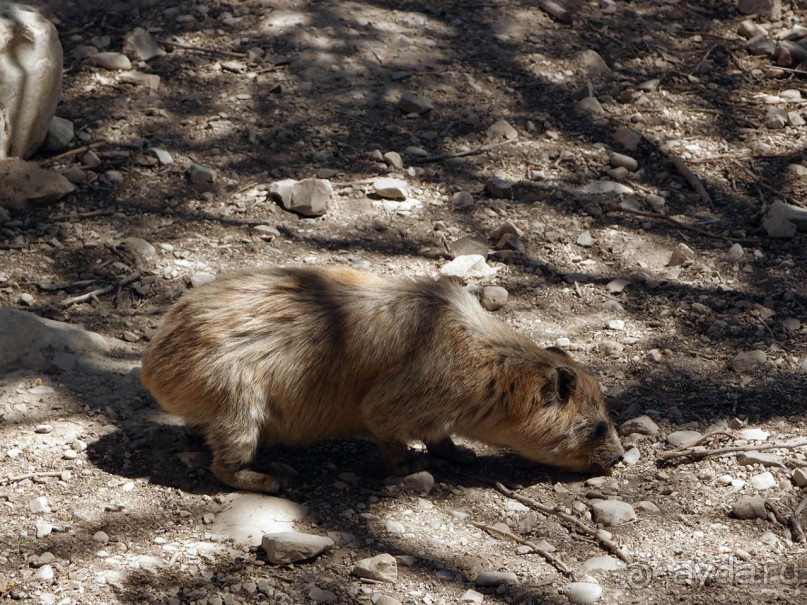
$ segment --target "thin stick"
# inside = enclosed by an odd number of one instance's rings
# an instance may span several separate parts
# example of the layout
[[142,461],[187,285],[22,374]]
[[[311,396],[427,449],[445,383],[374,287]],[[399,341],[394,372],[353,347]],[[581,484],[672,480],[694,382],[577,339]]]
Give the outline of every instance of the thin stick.
[[142,271],[139,270],[124,278],[120,279],[114,284],[93,290],[84,294],[63,300],[58,306],[64,308],[83,302],[95,297],[106,294],[114,290],[128,285],[138,280],[142,275]]
[[571,578],[576,579],[574,572],[560,559],[549,552],[541,548],[535,544],[508,531],[504,531],[488,525],[471,520],[470,523],[476,527],[492,534],[497,534],[511,539],[518,543],[529,547],[535,552],[541,556],[549,563],[555,567],[558,571]]
[[418,159],[415,163],[427,163],[443,161],[450,159],[466,157],[481,154],[499,147],[509,144],[517,142],[519,139],[507,139],[509,140],[483,146],[476,149],[455,153],[429,156]]
[[495,482],[495,487],[503,494],[537,510],[548,516],[555,515],[570,524],[580,531],[591,536],[608,550],[615,554],[618,558],[627,563],[631,562],[629,558],[619,547],[616,543],[609,539],[604,537],[598,530],[584,523],[576,518],[561,511],[557,511],[537,501],[519,494],[507,488],[499,482]]
[[681,158],[673,154],[669,154],[668,157],[675,167],[698,194],[701,198],[710,208],[714,209],[714,206],[710,196],[696,175],[689,169]]
[[60,476],[66,471],[41,471],[39,472],[34,472],[16,476],[12,476],[1,479],[0,480],[1,483],[14,483],[28,479],[40,477],[51,477]]
[[699,235],[713,239],[719,239],[732,242],[753,243],[759,241],[753,238],[739,238],[713,233],[687,224],[668,216],[653,212],[641,211],[623,207],[612,203],[605,204],[609,211],[614,211],[621,212],[655,220],[660,220],[671,224],[681,229],[695,233]]
[[690,446],[686,448],[667,452],[661,452],[658,457],[663,460],[668,460],[679,457],[690,457],[698,459],[711,456],[750,451],[763,451],[777,449],[793,449],[798,447],[807,446],[807,439],[806,439],[787,444],[781,443],[752,446],[734,446],[715,449],[713,450],[700,449],[695,449]]
[[64,159],[80,154],[84,153],[90,150],[98,148],[106,144],[106,142],[97,142],[69,150],[61,154],[44,159],[39,162],[40,166],[48,165],[56,163]]
[[807,504],[807,498],[804,498],[791,515],[790,520],[790,524],[791,534],[794,542],[801,542],[805,541],[805,535],[803,529],[799,520],[799,516]]
[[160,43],[182,49],[208,54],[217,54],[233,58],[245,58],[247,54],[230,51],[218,49],[210,49],[182,43],[165,40],[161,40]]
[[90,211],[80,213],[76,212],[49,217],[49,220],[55,222],[72,219],[87,218],[99,216],[105,216],[114,214],[116,211],[113,209],[102,209],[98,210]]

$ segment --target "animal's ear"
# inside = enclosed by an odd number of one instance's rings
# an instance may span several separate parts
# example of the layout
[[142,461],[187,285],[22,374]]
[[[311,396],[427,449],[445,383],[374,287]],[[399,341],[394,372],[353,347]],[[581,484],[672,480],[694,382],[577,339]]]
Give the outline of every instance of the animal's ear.
[[576,370],[569,366],[561,365],[556,368],[554,380],[558,401],[563,404],[567,402],[576,389],[578,381],[578,376]]
[[547,351],[550,351],[559,355],[563,357],[570,358],[571,356],[563,349],[557,346],[551,346],[546,348]]

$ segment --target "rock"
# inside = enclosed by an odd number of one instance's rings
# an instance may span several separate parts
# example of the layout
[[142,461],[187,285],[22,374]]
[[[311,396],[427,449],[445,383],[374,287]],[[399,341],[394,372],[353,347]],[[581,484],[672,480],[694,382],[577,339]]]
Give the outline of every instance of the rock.
[[601,55],[594,50],[589,49],[579,52],[575,57],[575,61],[583,70],[588,77],[594,77],[602,75],[611,75],[611,70]]
[[76,185],[86,184],[88,181],[88,177],[86,172],[77,166],[72,166],[62,171],[61,174],[69,181],[73,184]]
[[37,520],[35,524],[35,528],[36,534],[37,539],[41,539],[51,534],[54,528],[51,524],[41,520]]
[[751,441],[765,441],[769,438],[769,433],[763,429],[755,428],[746,428],[738,432],[738,436],[739,438]]
[[766,467],[780,467],[784,468],[784,465],[777,455],[772,453],[751,451],[749,452],[738,452],[737,459],[738,464],[748,466],[756,464],[759,464]]
[[42,565],[33,576],[34,580],[49,582],[53,580],[55,575],[53,568],[49,565]]
[[629,151],[635,151],[641,142],[641,135],[632,129],[625,127],[619,127],[614,134],[614,140]]
[[702,437],[701,432],[685,430],[683,431],[675,431],[667,436],[666,440],[669,445],[676,448],[683,448],[695,442]]
[[495,177],[488,180],[485,184],[485,190],[490,196],[495,198],[512,199],[513,195],[513,187],[512,182],[508,179],[499,177]]
[[624,168],[630,172],[635,172],[638,167],[638,162],[633,158],[624,154],[614,153],[611,158],[610,162],[611,166],[616,167],[620,167]]
[[782,19],[782,4],[781,0],[738,0],[737,7],[738,11],[744,15],[756,15],[764,19],[777,20]]
[[317,603],[327,603],[336,601],[338,598],[336,594],[330,591],[318,588],[317,586],[312,586],[308,593],[308,597]]
[[655,514],[661,511],[660,510],[659,507],[652,502],[648,501],[639,501],[634,508],[638,511],[642,513],[649,514]]
[[796,486],[800,488],[807,487],[807,468],[800,468],[794,470],[791,479],[792,483]]
[[505,306],[508,298],[508,293],[505,288],[498,286],[487,286],[482,289],[481,299],[481,303],[484,308],[489,311],[495,311]]
[[199,271],[201,272],[196,272],[191,275],[190,280],[191,286],[195,288],[199,287],[207,283],[213,282],[216,278],[214,274],[207,272],[203,272]]
[[430,472],[424,471],[420,471],[406,476],[403,481],[403,484],[405,488],[421,495],[426,495],[434,488],[434,479]]
[[767,471],[751,477],[750,482],[754,488],[761,491],[769,489],[777,485],[777,483],[772,473]]
[[374,594],[373,601],[373,605],[402,605],[401,602],[394,598],[387,595],[378,595],[378,598],[376,599]]
[[333,191],[333,187],[329,181],[317,178],[309,178],[292,183],[290,195],[281,201],[285,209],[307,217],[314,217],[326,214]]
[[133,70],[132,71],[122,72],[117,75],[117,80],[121,82],[139,86],[144,86],[156,92],[159,88],[160,82],[160,77],[155,74],[149,74]]
[[461,595],[460,600],[460,605],[482,605],[484,599],[484,595],[472,589],[468,589]]
[[608,357],[617,358],[621,356],[624,350],[624,345],[616,341],[608,339],[603,339],[597,345],[597,350]]
[[392,151],[383,154],[384,159],[388,165],[396,170],[402,170],[404,166],[402,157],[399,153]]
[[132,68],[131,62],[127,56],[121,53],[111,52],[101,52],[88,57],[89,62],[101,68],[113,71],[116,70],[121,70],[126,71]]
[[592,511],[596,522],[606,527],[613,527],[637,520],[637,516],[632,506],[625,502],[618,500],[597,500],[592,503]]
[[[55,26],[33,7],[5,1],[0,8],[0,100],[0,159],[11,157],[25,158],[35,151],[45,138],[62,92],[63,52]],[[0,174],[0,181],[5,181],[4,177]]]
[[148,61],[153,58],[165,55],[166,51],[160,47],[149,32],[141,27],[137,27],[125,37],[123,51],[130,54],[140,61]]
[[92,539],[96,542],[103,544],[107,544],[109,541],[109,537],[107,533],[102,531],[98,531],[93,534]]
[[445,265],[440,270],[441,275],[465,278],[480,278],[491,277],[496,274],[496,270],[486,264],[484,256],[478,255],[465,255],[456,258]]
[[626,567],[626,564],[617,558],[607,555],[602,555],[590,558],[583,562],[582,566],[584,570],[589,572],[594,571],[612,571]]
[[588,230],[581,233],[578,237],[576,242],[579,246],[584,247],[590,247],[594,245],[594,240],[589,231]]
[[658,433],[659,429],[658,425],[647,415],[643,415],[624,422],[619,426],[619,434],[624,435],[628,435],[634,433],[650,436],[654,436]]
[[667,265],[673,267],[678,266],[682,266],[691,262],[695,259],[695,252],[685,244],[681,243],[674,248],[668,261]]
[[478,586],[512,586],[518,584],[518,579],[514,572],[510,572],[483,571],[476,577],[475,584]]
[[149,153],[156,158],[159,164],[164,166],[173,165],[173,159],[170,153],[163,149],[154,147],[149,149]]
[[216,171],[213,169],[203,165],[195,163],[190,166],[189,172],[191,183],[198,186],[202,186],[214,184],[216,182],[217,176]]
[[628,195],[636,192],[631,188],[615,181],[607,180],[602,180],[600,181],[595,181],[582,187],[582,192],[587,194],[600,195],[607,194]]
[[[304,519],[307,513],[306,509],[300,505],[287,499],[265,495],[240,492],[232,495],[231,500],[215,518],[208,531],[213,534],[243,545],[257,545],[264,534],[284,535],[292,532],[294,522]],[[301,536],[306,540],[306,534],[296,534]]]
[[518,138],[518,131],[508,122],[502,119],[497,121],[487,129],[486,133],[488,141],[509,140],[513,140]]
[[147,263],[155,261],[160,257],[155,247],[144,239],[136,237],[130,237],[123,240],[119,245],[119,247],[128,251],[137,258],[139,262]]
[[740,23],[738,29],[738,33],[745,38],[751,38],[758,35],[767,35],[765,28],[755,23],[752,20],[748,19]]
[[523,233],[511,220],[506,220],[498,227],[492,231],[490,233],[488,237],[492,240],[498,242],[504,235],[511,234],[515,235],[518,237],[523,237]]
[[379,196],[385,199],[400,200],[404,200],[411,197],[411,191],[409,186],[405,181],[398,179],[386,177],[375,179],[372,184],[374,192]]
[[634,465],[639,461],[640,457],[640,453],[639,449],[634,446],[627,449],[623,455],[622,462],[627,465]]
[[29,502],[28,507],[31,513],[37,514],[50,512],[50,508],[47,497],[41,496],[34,499]]
[[261,546],[267,554],[267,559],[273,564],[287,564],[310,559],[333,547],[334,543],[332,539],[322,536],[292,532],[281,532],[264,535],[261,542]]
[[790,126],[795,127],[800,127],[805,125],[805,121],[800,112],[796,111],[788,111],[787,114],[787,121]]
[[70,143],[74,140],[74,126],[72,121],[54,115],[50,122],[47,135],[45,141],[45,146],[48,150],[56,152],[62,152],[69,148]]
[[518,236],[512,233],[505,233],[495,245],[496,250],[512,250],[524,254],[525,250],[524,244]]
[[625,328],[625,324],[624,320],[614,319],[616,320],[608,320],[606,323],[606,328],[613,331],[623,331]]
[[573,582],[565,585],[564,590],[570,602],[575,605],[589,605],[595,603],[601,598],[603,590],[600,585],[592,582]]
[[807,232],[807,208],[803,208],[787,204],[776,199],[772,204],[764,221],[763,225],[769,237],[782,238],[792,238],[798,231]]
[[627,280],[623,279],[615,279],[606,284],[607,291],[612,294],[619,294],[631,283]]
[[429,101],[412,92],[404,92],[401,96],[398,102],[398,108],[408,114],[422,114],[431,111],[433,107],[432,103]]
[[776,107],[772,107],[767,110],[764,120],[765,126],[770,129],[783,129],[788,123],[788,117],[787,113],[784,109]]
[[577,112],[594,119],[605,117],[606,113],[604,109],[596,97],[586,97],[577,102],[575,105]]
[[354,566],[351,573],[359,577],[384,582],[395,582],[398,576],[396,559],[391,555],[386,553],[359,561]]
[[44,204],[56,201],[75,191],[76,187],[64,176],[55,172],[41,168],[35,162],[29,162],[16,158],[0,159],[0,181],[3,185],[0,189],[0,206],[21,210],[26,209],[33,205]]
[[767,511],[764,503],[764,499],[758,496],[742,496],[732,505],[732,512],[735,517],[742,520],[759,519],[767,519]]
[[483,256],[487,258],[490,246],[487,239],[477,236],[466,236],[451,243],[450,248],[452,253],[455,257],[474,254]]
[[738,243],[734,243],[729,250],[726,255],[726,261],[731,263],[735,263],[742,259],[744,252],[743,247]]
[[737,372],[745,372],[753,370],[766,363],[767,359],[767,356],[765,352],[760,350],[754,350],[739,353],[736,355],[731,363],[731,368]]
[[455,209],[461,211],[467,210],[473,207],[475,202],[472,194],[468,192],[464,191],[460,191],[455,193],[452,197],[452,204]]
[[746,42],[746,47],[749,53],[756,56],[767,56],[773,59],[777,54],[777,43],[766,34],[762,33],[754,36]]

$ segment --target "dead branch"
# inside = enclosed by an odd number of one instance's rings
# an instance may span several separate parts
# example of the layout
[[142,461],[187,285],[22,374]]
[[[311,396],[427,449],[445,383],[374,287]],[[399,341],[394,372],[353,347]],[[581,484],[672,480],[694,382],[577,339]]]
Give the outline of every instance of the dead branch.
[[507,488],[499,482],[495,482],[495,488],[506,496],[516,500],[548,516],[556,516],[572,525],[581,532],[593,537],[598,542],[606,549],[610,551],[623,561],[627,563],[631,562],[629,557],[622,551],[616,543],[602,535],[602,533],[595,528],[588,525],[576,518],[561,511],[557,511],[533,499],[521,495]]
[[776,449],[793,449],[798,447],[807,446],[807,439],[802,440],[790,443],[779,443],[763,445],[733,446],[710,450],[704,449],[698,449],[692,446],[666,452],[659,453],[659,458],[663,460],[668,460],[680,457],[690,457],[696,459],[701,459],[705,457],[741,452],[754,451],[764,451]]
[[62,301],[58,306],[64,308],[71,306],[108,293],[114,290],[128,285],[136,281],[142,277],[142,271],[138,270],[130,275],[120,279],[115,283],[104,287],[93,290],[84,294],[69,298]]
[[488,525],[471,520],[470,523],[476,527],[489,533],[498,535],[512,539],[516,542],[529,547],[535,552],[544,558],[547,562],[555,567],[558,571],[574,580],[576,579],[574,572],[560,559],[551,553],[541,548],[535,544],[510,532],[504,531]]
[[31,479],[41,477],[57,477],[62,475],[65,471],[41,471],[39,472],[33,472],[21,475],[7,477],[0,479],[0,483],[6,484],[7,483],[16,483],[27,479]]
[[113,215],[116,211],[113,209],[101,209],[97,210],[84,212],[76,212],[53,216],[48,219],[54,222],[84,218],[89,218],[99,216],[106,216]]
[[443,161],[450,159],[466,157],[478,155],[502,146],[513,143],[518,142],[518,139],[508,139],[508,140],[483,146],[478,148],[457,153],[436,155],[424,157],[417,160],[414,162],[419,164]]
[[247,57],[246,53],[241,53],[219,49],[212,49],[166,40],[160,40],[159,42],[164,45],[186,50],[207,54],[220,55],[231,58],[238,58],[242,59]]
[[70,157],[84,153],[90,150],[98,148],[106,144],[105,142],[97,142],[72,149],[58,155],[43,159],[39,161],[39,165],[42,166],[53,164]]
[[714,206],[710,196],[696,175],[689,169],[681,158],[673,154],[668,154],[668,157],[675,167],[698,194],[701,198],[710,208],[714,209]]

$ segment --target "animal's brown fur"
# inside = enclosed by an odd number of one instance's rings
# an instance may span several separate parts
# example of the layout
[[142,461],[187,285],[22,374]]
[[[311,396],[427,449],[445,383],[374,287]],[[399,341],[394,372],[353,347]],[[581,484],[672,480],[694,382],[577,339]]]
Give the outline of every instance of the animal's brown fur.
[[623,454],[595,379],[562,350],[541,348],[483,310],[473,296],[455,283],[422,279],[386,279],[347,268],[272,268],[229,275],[188,293],[171,308],[144,354],[141,380],[165,410],[180,417],[204,435],[213,452],[212,472],[223,482],[235,488],[273,492],[280,486],[273,477],[247,469],[258,443],[305,444],[344,434],[363,435],[376,439],[389,466],[400,469],[406,461],[408,440],[421,439],[436,454],[458,454],[449,436],[456,434],[511,448],[538,462],[582,471],[611,467]]

